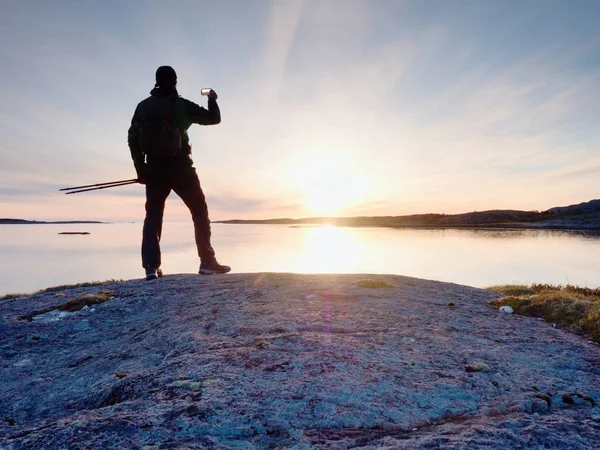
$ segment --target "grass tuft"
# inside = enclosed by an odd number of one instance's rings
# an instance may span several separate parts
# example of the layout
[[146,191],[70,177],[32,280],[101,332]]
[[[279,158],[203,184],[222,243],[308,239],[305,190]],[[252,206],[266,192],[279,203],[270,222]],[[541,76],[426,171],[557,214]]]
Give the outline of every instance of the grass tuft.
[[534,290],[528,286],[518,285],[502,285],[498,286],[494,286],[487,288],[487,289],[499,294],[503,294],[509,296],[515,296],[533,294]]
[[31,295],[32,294],[20,293],[10,293],[8,294],[7,294],[0,296],[0,301],[4,300],[8,300],[20,297],[27,296]]
[[570,328],[600,343],[600,289],[583,288],[571,285],[562,286],[562,285],[534,284],[530,287],[513,285],[496,286],[489,289],[495,292],[506,295],[505,297],[489,302],[496,310],[505,305],[512,307],[516,314],[542,318],[546,321]]
[[83,283],[61,285],[47,288],[41,290],[34,293],[37,294],[50,293],[60,291],[67,289],[86,287],[90,287],[102,285],[106,283],[111,283],[120,282],[124,280],[108,279],[110,280],[101,281],[81,282]]

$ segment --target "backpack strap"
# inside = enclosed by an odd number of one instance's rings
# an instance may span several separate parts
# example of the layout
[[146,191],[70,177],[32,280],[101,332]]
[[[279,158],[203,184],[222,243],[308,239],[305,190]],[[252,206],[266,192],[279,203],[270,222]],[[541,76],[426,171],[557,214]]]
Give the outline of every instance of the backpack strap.
[[182,126],[185,122],[185,118],[186,114],[185,105],[181,97],[176,97],[173,99],[174,113],[174,118],[177,125],[179,129],[182,135],[185,131]]

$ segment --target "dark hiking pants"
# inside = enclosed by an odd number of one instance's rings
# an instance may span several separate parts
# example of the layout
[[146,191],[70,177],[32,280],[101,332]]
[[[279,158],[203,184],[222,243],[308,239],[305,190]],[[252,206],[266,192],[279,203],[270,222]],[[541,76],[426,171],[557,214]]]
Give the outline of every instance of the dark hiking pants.
[[215,258],[215,253],[210,243],[211,233],[207,204],[195,169],[188,158],[187,162],[180,160],[156,163],[149,162],[147,167],[146,180],[146,215],[143,226],[142,253],[142,264],[144,268],[158,268],[161,264],[160,242],[162,230],[163,216],[166,200],[172,189],[181,198],[191,212],[195,231],[195,239],[199,258],[206,263],[212,262]]

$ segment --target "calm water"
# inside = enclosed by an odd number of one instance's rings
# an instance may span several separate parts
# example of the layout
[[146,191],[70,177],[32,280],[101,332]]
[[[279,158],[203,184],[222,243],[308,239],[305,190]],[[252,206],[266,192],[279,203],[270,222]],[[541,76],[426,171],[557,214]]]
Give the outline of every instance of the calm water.
[[[221,262],[232,265],[234,272],[360,273],[390,273],[453,282],[480,287],[509,283],[569,283],[592,287],[600,286],[600,234],[571,232],[504,230],[450,230],[314,227],[290,227],[286,225],[235,225],[213,224],[213,245]],[[22,225],[0,226],[0,294],[15,292],[29,292],[49,286],[95,280],[139,278],[143,275],[139,254],[142,223],[121,223],[86,225]],[[163,268],[166,273],[195,273],[198,269],[191,222],[175,223],[166,222],[163,231]],[[89,231],[91,235],[58,235],[62,231]]]

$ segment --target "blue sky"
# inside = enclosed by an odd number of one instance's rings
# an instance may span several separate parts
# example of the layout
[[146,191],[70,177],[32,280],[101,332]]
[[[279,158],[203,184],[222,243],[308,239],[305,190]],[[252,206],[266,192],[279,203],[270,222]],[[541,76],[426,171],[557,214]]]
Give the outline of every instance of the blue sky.
[[[213,219],[291,217],[318,215],[395,215],[428,212],[454,213],[497,208],[537,210],[599,198],[596,188],[600,183],[600,32],[597,27],[600,5],[597,1],[430,0],[180,1],[160,2],[140,1],[5,1],[0,16],[0,95],[0,218],[136,220],[143,218],[144,188],[133,186],[70,196],[58,194],[59,187],[131,178],[134,174],[125,137],[135,105],[149,94],[157,66],[168,64],[177,69],[180,95],[204,105],[199,89],[210,86],[218,92],[224,121],[219,126],[191,128],[193,155]],[[189,213],[173,193],[168,202],[167,219],[186,219]]]

